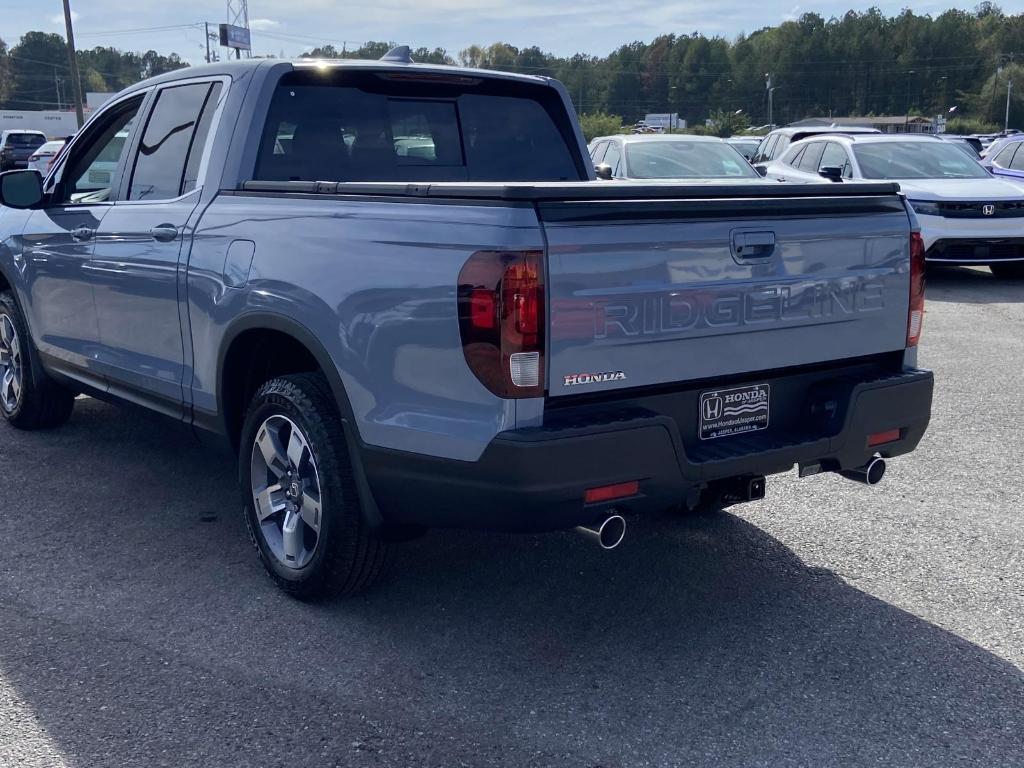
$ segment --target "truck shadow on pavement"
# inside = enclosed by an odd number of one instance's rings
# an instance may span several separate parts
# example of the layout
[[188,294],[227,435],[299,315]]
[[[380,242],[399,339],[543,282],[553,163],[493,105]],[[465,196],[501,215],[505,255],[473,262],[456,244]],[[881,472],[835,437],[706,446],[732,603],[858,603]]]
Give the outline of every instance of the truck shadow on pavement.
[[782,543],[735,515],[634,521],[623,547],[605,554],[573,534],[526,537],[445,532],[406,544],[385,584],[355,600],[309,606],[280,595],[264,576],[244,535],[231,463],[148,417],[81,399],[71,423],[59,432],[26,435],[0,425],[0,461],[19,467],[1,482],[5,551],[0,573],[0,764],[98,766],[220,765],[571,766],[1021,765],[1024,758],[1024,676],[1016,666],[969,642],[853,587],[828,570],[809,568]]
[[926,276],[926,302],[931,301],[979,304],[1024,302],[1024,280],[1014,280],[996,277],[986,268],[950,267],[929,265]]

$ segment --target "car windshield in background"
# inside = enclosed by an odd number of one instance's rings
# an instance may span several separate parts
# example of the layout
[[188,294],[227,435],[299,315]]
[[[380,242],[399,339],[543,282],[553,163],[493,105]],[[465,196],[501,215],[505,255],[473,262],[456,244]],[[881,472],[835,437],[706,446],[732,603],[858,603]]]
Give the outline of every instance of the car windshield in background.
[[628,177],[636,179],[728,178],[746,177],[755,178],[759,177],[737,150],[729,145],[706,141],[680,141],[651,141],[631,142],[626,144],[626,160]]
[[982,178],[990,176],[979,163],[962,150],[946,142],[904,141],[854,143],[853,149],[863,177],[867,179],[931,179]]
[[374,77],[358,78],[346,73],[344,84],[312,83],[304,72],[285,78],[276,90],[264,132],[254,177],[261,180],[348,181],[562,181],[584,179],[570,144],[571,126],[565,125],[564,110],[554,88],[461,78],[421,82]]

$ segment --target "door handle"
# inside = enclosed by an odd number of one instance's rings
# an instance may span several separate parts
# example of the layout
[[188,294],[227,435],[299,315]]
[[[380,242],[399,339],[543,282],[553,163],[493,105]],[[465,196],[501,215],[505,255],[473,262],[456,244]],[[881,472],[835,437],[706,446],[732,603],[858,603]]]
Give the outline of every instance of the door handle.
[[81,242],[91,240],[95,232],[93,229],[85,226],[80,226],[75,228],[71,232],[72,238],[77,241]]
[[732,249],[734,258],[739,262],[748,262],[762,260],[769,258],[773,255],[776,247],[776,237],[774,231],[733,231],[732,236]]
[[153,239],[162,242],[169,242],[174,240],[178,234],[178,229],[174,225],[166,224],[161,224],[150,229],[150,233]]

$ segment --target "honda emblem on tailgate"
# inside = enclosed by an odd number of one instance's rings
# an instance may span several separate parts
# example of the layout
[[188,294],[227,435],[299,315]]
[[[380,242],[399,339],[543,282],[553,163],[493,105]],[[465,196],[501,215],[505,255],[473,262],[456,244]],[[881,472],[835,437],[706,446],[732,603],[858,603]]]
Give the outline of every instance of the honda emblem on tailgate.
[[721,397],[714,396],[704,400],[703,406],[703,416],[705,420],[715,420],[721,418],[723,406],[723,401]]
[[993,216],[995,212],[995,205],[991,204],[986,204],[982,206],[982,212],[984,216]]

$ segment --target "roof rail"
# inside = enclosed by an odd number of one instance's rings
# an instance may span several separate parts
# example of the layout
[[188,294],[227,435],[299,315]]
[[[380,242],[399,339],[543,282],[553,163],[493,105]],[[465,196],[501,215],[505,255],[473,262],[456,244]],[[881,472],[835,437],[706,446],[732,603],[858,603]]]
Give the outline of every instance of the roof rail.
[[410,47],[406,45],[397,46],[388,51],[385,55],[380,58],[380,61],[387,61],[412,64],[410,63],[415,63],[411,57],[411,52]]

